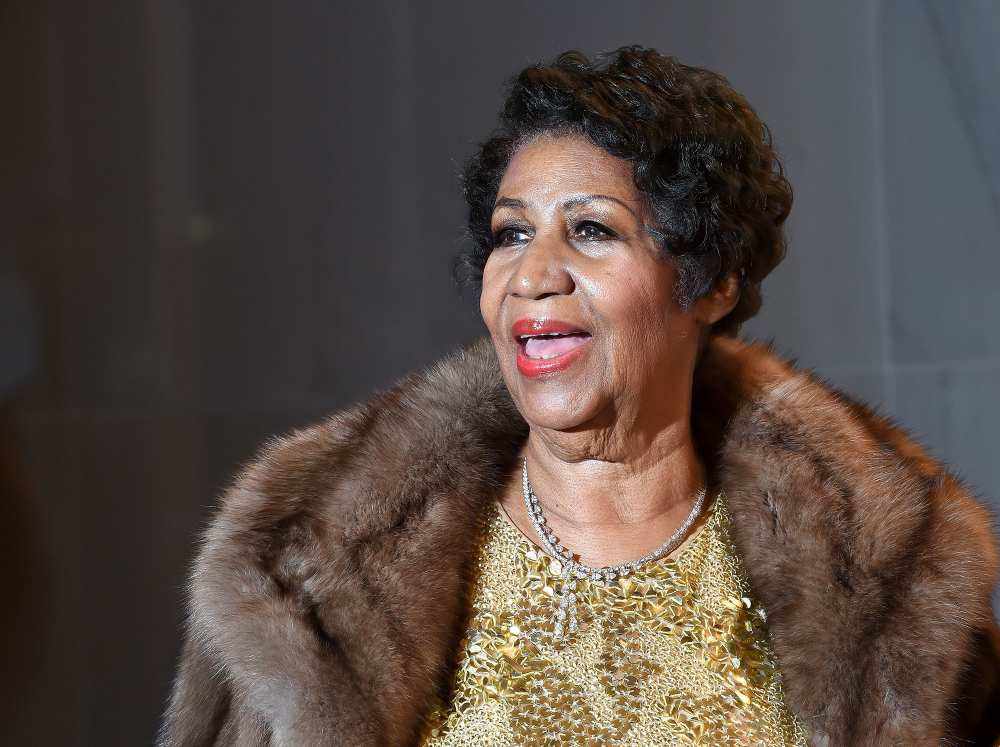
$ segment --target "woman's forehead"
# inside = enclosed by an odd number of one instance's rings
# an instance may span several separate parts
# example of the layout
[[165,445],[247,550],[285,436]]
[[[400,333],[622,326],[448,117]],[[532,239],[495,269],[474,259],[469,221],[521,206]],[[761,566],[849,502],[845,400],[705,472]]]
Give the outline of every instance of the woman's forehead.
[[634,182],[631,163],[608,153],[580,135],[548,135],[538,137],[519,146],[510,161],[498,188],[498,199],[511,198],[528,204],[535,202],[563,201],[568,195],[603,194],[628,202],[638,203],[642,200]]

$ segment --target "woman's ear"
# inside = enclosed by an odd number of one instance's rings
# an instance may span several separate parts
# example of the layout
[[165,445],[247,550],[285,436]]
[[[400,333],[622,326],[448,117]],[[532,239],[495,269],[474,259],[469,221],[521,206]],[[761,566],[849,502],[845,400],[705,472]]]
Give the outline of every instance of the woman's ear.
[[698,301],[699,311],[699,316],[706,326],[710,326],[727,315],[739,301],[741,290],[737,273],[731,272],[718,281],[711,291]]

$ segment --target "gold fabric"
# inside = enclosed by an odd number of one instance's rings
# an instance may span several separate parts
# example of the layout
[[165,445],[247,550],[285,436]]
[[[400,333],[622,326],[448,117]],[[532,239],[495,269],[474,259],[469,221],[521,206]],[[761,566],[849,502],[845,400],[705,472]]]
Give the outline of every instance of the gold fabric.
[[421,743],[425,747],[476,747],[574,745],[807,745],[807,732],[784,704],[780,674],[767,637],[765,612],[756,603],[728,532],[730,519],[722,493],[707,508],[709,515],[677,555],[649,564],[611,584],[577,580],[578,631],[560,640],[552,632],[562,582],[560,565],[522,535],[496,504],[490,509],[476,570],[469,627],[460,649],[451,702],[430,715]]

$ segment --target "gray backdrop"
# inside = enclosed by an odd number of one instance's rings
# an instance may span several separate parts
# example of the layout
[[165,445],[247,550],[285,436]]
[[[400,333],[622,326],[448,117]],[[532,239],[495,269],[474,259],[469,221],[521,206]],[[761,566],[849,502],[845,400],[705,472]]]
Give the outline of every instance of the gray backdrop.
[[0,362],[0,472],[6,497],[0,538],[9,574],[3,636],[4,683],[0,743],[140,745],[152,739],[178,654],[183,579],[195,539],[226,479],[268,435],[311,420],[360,398],[482,331],[474,299],[460,299],[447,273],[462,227],[458,166],[493,125],[504,80],[522,66],[571,47],[594,53],[628,43],[648,45],[726,74],[771,126],[796,192],[789,257],[767,283],[763,313],[745,330],[900,419],[988,500],[1000,496],[1000,334],[1000,116],[1000,4],[989,0],[855,0],[851,2],[442,2],[198,1],[124,0],[96,3],[12,0],[0,6],[3,167],[0,171],[0,299],[4,334]]

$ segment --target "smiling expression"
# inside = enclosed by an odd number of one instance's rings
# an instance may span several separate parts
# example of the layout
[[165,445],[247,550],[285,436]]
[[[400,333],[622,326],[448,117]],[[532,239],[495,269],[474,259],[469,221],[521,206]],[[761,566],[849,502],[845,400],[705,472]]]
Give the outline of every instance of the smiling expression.
[[697,304],[684,311],[672,298],[676,269],[648,229],[649,215],[628,161],[612,156],[583,137],[572,135],[542,135],[517,149],[501,181],[491,223],[494,247],[484,269],[480,309],[497,351],[503,375],[517,406],[530,424],[567,431],[623,416],[635,421],[686,402],[700,334],[705,324],[705,309]]

